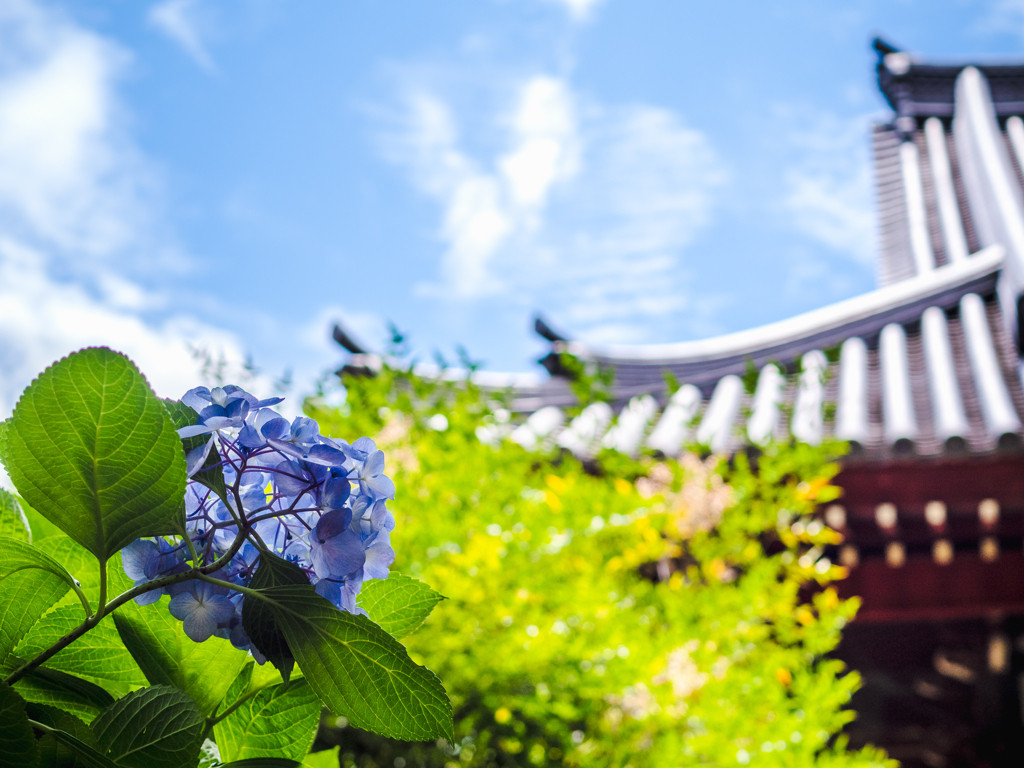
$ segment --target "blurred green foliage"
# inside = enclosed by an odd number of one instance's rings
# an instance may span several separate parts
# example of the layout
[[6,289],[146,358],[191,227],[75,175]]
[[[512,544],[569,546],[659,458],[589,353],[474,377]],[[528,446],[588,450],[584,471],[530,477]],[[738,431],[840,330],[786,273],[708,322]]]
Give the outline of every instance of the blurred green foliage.
[[340,745],[343,766],[411,768],[415,766],[676,766],[680,765],[833,766],[896,765],[877,750],[849,751],[840,730],[855,714],[846,708],[860,678],[828,656],[856,609],[856,600],[841,601],[828,583],[843,571],[820,556],[839,535],[811,517],[817,505],[838,495],[830,481],[841,446],[773,445],[753,461],[741,453],[731,462],[688,455],[680,462],[602,454],[590,475],[570,454],[530,453],[506,440],[494,446],[481,443],[476,433],[510,428],[504,397],[463,384],[439,383],[387,365],[375,378],[346,378],[347,402],[339,411],[308,400],[307,411],[333,437],[376,435],[397,484],[394,569],[423,580],[448,598],[407,642],[412,658],[438,672],[453,700],[457,741],[451,745],[399,743],[339,725],[321,733],[321,746]]

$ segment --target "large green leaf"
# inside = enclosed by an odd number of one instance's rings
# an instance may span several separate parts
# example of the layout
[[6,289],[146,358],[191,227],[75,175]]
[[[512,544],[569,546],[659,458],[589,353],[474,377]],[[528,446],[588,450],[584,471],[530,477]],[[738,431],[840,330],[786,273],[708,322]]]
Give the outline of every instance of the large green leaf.
[[18,539],[6,537],[0,537],[0,581],[15,573],[29,569],[37,569],[50,573],[65,582],[68,587],[76,585],[74,578],[63,565],[40,548]]
[[[29,703],[26,709],[30,719],[51,729],[58,730],[79,741],[92,750],[96,750],[95,738],[89,728],[83,721],[60,709],[51,706]],[[53,733],[44,731],[37,743],[40,749],[40,768],[86,768],[89,764],[88,759],[76,759],[76,750]]]
[[10,538],[27,543],[31,543],[31,530],[28,520],[17,499],[14,495],[0,488],[0,537]]
[[[27,701],[31,703],[53,706],[69,712],[85,722],[89,722],[104,708],[114,701],[110,693],[93,683],[63,672],[42,667],[31,671],[15,684],[15,690]],[[25,660],[12,654],[0,668],[0,672],[5,677],[23,664]]]
[[3,757],[3,765],[12,768],[34,768],[38,765],[39,751],[27,714],[24,700],[7,684],[0,682],[0,753]]
[[313,742],[318,727],[321,708],[321,702],[303,678],[284,684],[279,684],[261,691],[246,701],[230,715],[214,727],[215,737],[223,760],[237,760],[260,757],[281,757],[299,760],[306,755]]
[[294,760],[279,758],[265,757],[240,760],[220,765],[217,768],[302,768],[302,763]]
[[[64,567],[78,582],[80,588],[94,608],[97,607],[100,594],[100,572],[96,558],[82,546],[62,533],[59,532],[36,541],[36,546],[47,553]],[[118,594],[117,586],[131,586],[131,581],[126,578],[120,580],[121,568],[117,557],[108,564],[108,598]],[[73,593],[68,593],[58,602],[56,607],[68,605],[80,605],[79,598]]]
[[120,768],[117,764],[100,752],[91,742],[85,741],[73,734],[61,729],[53,729],[51,733],[55,740],[75,756],[74,768]]
[[415,631],[424,621],[437,603],[446,598],[423,582],[400,574],[393,574],[384,580],[372,580],[363,585],[359,600],[359,604],[368,614],[371,619],[395,638],[401,638]]
[[39,512],[103,561],[137,537],[167,532],[181,508],[186,479],[184,452],[167,411],[132,362],[125,356],[105,348],[89,348],[73,354],[48,368],[22,393],[6,431],[7,470],[19,493]]
[[451,704],[439,679],[426,668],[415,664],[400,643],[367,618],[340,611],[308,586],[286,586],[271,587],[255,595],[247,593],[246,602],[261,599],[286,637],[288,645],[309,684],[329,709],[347,717],[353,725],[393,738],[408,740],[425,740],[441,737],[452,739],[453,724]]
[[32,542],[38,545],[43,538],[57,535],[64,536],[60,528],[54,524],[29,505],[22,497],[16,497],[28,521],[31,532]]
[[121,607],[113,615],[118,634],[151,685],[169,685],[186,692],[206,715],[212,714],[224,697],[230,685],[245,664],[247,653],[234,648],[226,639],[212,637],[202,643],[196,643],[185,635],[182,622],[171,616],[168,610],[168,598],[164,597],[159,602],[146,606],[140,606],[130,603]]
[[[210,447],[210,451],[201,469],[193,475],[192,479],[210,489],[216,494],[227,504],[228,500],[221,459],[215,445]],[[198,413],[193,409],[180,401],[164,400],[165,406],[176,429],[188,426],[192,426],[198,423]],[[182,439],[183,448],[186,454],[210,440],[210,435],[200,435]]]
[[[113,621],[106,618],[92,629],[46,662],[48,668],[63,671],[96,682],[102,686],[106,681],[128,685],[110,690],[114,693],[126,693],[129,686],[146,686],[147,680],[120,638]],[[73,604],[55,609],[39,620],[32,628],[18,647],[17,654],[24,658],[32,658],[53,645],[81,623],[81,609]]]
[[94,720],[90,726],[101,749],[117,764],[126,768],[180,768],[197,764],[202,741],[205,722],[202,714],[188,695],[177,689],[164,686],[155,686],[130,693],[107,708]]
[[302,765],[306,768],[340,768],[339,746],[334,748],[311,753],[303,758]]
[[[276,616],[259,600],[245,600],[243,604],[242,616],[243,628],[255,648],[279,670],[283,680],[287,682],[294,666],[294,658],[281,628],[277,626]],[[268,552],[263,552],[260,556],[256,570],[250,582],[251,589],[263,589],[284,585],[309,585],[308,579],[302,570],[295,564]]]
[[7,658],[34,623],[70,589],[73,579],[61,565],[42,551],[22,541],[8,538],[0,540],[0,662]]

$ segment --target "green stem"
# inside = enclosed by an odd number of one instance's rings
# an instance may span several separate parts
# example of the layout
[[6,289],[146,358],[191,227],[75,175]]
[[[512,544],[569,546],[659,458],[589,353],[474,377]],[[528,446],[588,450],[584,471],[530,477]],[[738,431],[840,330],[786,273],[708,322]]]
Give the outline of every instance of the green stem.
[[80,599],[86,614],[86,620],[92,618],[93,614],[90,602],[78,583],[73,578],[71,585],[72,588]]
[[96,623],[103,616],[106,607],[107,593],[107,561],[100,558],[99,565],[100,587],[100,592],[96,614]]
[[26,674],[31,671],[76,640],[94,627],[98,620],[92,621],[94,617],[90,617],[68,634],[64,636],[56,643],[48,649],[10,674],[4,681],[8,685],[12,685],[19,680]]
[[[44,663],[94,627],[105,617],[121,606],[138,596],[148,592],[192,579],[199,578],[239,592],[257,594],[251,590],[234,584],[209,577],[207,573],[215,572],[229,562],[241,546],[245,539],[244,533],[240,530],[230,549],[221,558],[207,566],[156,579],[130,589],[107,603],[107,582],[106,561],[100,564],[100,575],[101,579],[99,604],[95,614],[90,613],[82,624],[51,647],[17,669],[4,680],[5,684],[12,685],[34,669]],[[88,602],[80,591],[76,589],[87,607]]]
[[228,717],[249,700],[266,688],[264,687],[259,687],[247,693],[241,697],[223,712],[218,715],[212,716],[207,718],[204,736],[208,737],[210,732],[215,725]]
[[105,567],[100,571],[102,576],[100,606],[95,614],[88,618],[71,632],[63,637],[55,644],[10,674],[4,681],[7,685],[12,685],[34,669],[48,660],[94,627],[104,618],[122,605],[140,595],[197,577],[197,573],[192,570],[154,580],[126,591],[108,603],[106,602],[105,587],[106,578]]
[[55,734],[56,730],[48,726],[29,718],[28,721],[31,727],[42,731],[45,733]]
[[239,592],[243,594],[258,597],[262,597],[261,592],[243,586],[209,576],[204,573],[200,572],[195,576],[200,580],[218,586],[224,587],[230,590]]
[[193,542],[187,531],[187,526],[183,523],[181,527],[182,529],[182,535],[185,541],[190,554],[191,560],[193,567],[197,566],[199,562],[199,558]]

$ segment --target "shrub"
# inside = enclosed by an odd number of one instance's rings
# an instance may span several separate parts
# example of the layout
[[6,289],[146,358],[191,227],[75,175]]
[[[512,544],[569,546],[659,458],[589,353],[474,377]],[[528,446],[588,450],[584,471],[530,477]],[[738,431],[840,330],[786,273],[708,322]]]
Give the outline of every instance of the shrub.
[[347,404],[334,411],[313,400],[306,405],[326,434],[373,434],[394,463],[397,568],[448,596],[408,644],[411,657],[440,674],[455,711],[456,742],[442,747],[391,741],[343,725],[320,734],[325,743],[340,744],[345,766],[674,766],[682,764],[749,765],[894,765],[878,750],[849,751],[840,729],[855,716],[846,708],[860,678],[828,656],[857,607],[856,600],[840,600],[829,583],[845,574],[820,554],[839,535],[813,518],[816,506],[839,492],[830,482],[843,446],[772,445],[756,457],[685,457],[681,462],[605,454],[586,467],[570,455],[551,450],[533,455],[506,440],[492,447],[478,440],[477,429],[507,430],[503,397],[468,386],[427,380],[389,365],[372,378],[346,378]]

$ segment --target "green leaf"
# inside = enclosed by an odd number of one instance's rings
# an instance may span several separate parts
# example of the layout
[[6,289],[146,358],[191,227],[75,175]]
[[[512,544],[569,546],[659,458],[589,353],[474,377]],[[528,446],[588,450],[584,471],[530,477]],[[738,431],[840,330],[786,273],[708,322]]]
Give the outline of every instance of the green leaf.
[[339,768],[340,764],[339,754],[340,746],[335,748],[312,753],[303,758],[303,763],[304,768]]
[[0,537],[0,581],[16,573],[29,569],[37,569],[49,573],[65,582],[67,587],[76,586],[76,581],[63,565],[45,552],[40,548],[14,538]]
[[21,541],[8,538],[0,540],[0,661],[6,659],[34,623],[68,591],[73,579],[62,566],[39,549]]
[[31,531],[28,520],[17,499],[14,495],[0,488],[0,536],[31,544]]
[[[95,684],[69,674],[44,668],[35,668],[15,684],[15,690],[27,701],[31,703],[53,706],[69,712],[88,723],[104,708],[114,701],[110,693]],[[12,654],[0,668],[0,672],[4,677],[24,664],[25,660]]]
[[[288,682],[294,663],[294,658],[281,629],[277,626],[274,614],[268,611],[262,601],[243,601],[242,618],[243,628],[253,644],[279,671],[284,681]],[[264,552],[260,556],[256,570],[250,582],[250,587],[257,590],[284,585],[309,585],[309,580],[298,566],[268,552]]]
[[19,492],[35,509],[103,561],[136,538],[166,532],[181,507],[186,481],[185,457],[167,411],[129,358],[105,348],[90,348],[75,353],[49,367],[25,390],[16,406],[6,432],[7,471]]
[[[36,541],[37,548],[44,551],[63,566],[78,582],[80,588],[92,605],[97,607],[100,594],[100,574],[96,558],[83,547],[69,537],[59,532]],[[108,567],[108,589],[111,596],[118,593],[117,586],[126,583],[131,587],[131,582],[125,577],[124,581],[119,580],[118,574],[122,572],[116,558]],[[81,605],[78,596],[73,593],[68,593],[57,603],[57,607],[68,605]]]
[[87,725],[79,719],[55,707],[30,703],[27,707],[29,718],[39,724],[34,727],[43,734],[38,742],[40,749],[40,768],[118,768],[114,762],[100,752],[93,734]]
[[441,737],[453,739],[452,708],[446,693],[438,678],[429,670],[414,663],[400,643],[367,618],[340,611],[316,593],[312,586],[274,586],[260,592],[258,597],[247,591],[246,604],[260,598],[281,629],[306,680],[327,707],[338,714],[346,716],[353,725],[393,738],[405,740],[426,740]]
[[130,693],[107,708],[92,722],[91,728],[101,749],[117,764],[126,768],[178,768],[195,765],[198,761],[205,722],[202,714],[188,695],[179,690],[164,686],[155,686]]
[[[95,738],[85,723],[67,712],[52,706],[29,703],[25,709],[30,719],[51,729],[61,731],[82,742],[91,749],[96,750]],[[76,768],[89,765],[86,759],[76,760],[75,750],[53,733],[44,731],[38,741],[40,752],[40,766],[47,768]]]
[[204,714],[211,715],[223,699],[233,681],[246,662],[247,654],[233,647],[228,640],[213,636],[203,643],[196,643],[185,635],[182,622],[171,616],[168,610],[168,598],[164,597],[159,602],[146,606],[129,603],[117,610],[113,616],[119,636],[151,685],[167,685],[182,690],[194,700]]
[[[228,503],[226,486],[223,473],[222,460],[215,445],[211,446],[210,451],[201,469],[193,475],[192,479],[207,487],[221,498],[224,503]],[[180,401],[162,400],[176,429],[197,424],[199,414],[193,409]],[[182,439],[183,450],[186,454],[212,439],[210,435],[199,435]]]
[[319,699],[304,679],[298,679],[286,684],[280,684],[260,691],[213,728],[222,759],[229,760],[272,756],[300,759],[307,754],[316,734],[322,706]]
[[423,622],[438,603],[446,598],[423,582],[400,574],[393,574],[384,580],[373,580],[364,584],[360,595],[359,604],[368,614],[371,619],[395,638],[401,638],[415,631]]
[[[46,667],[66,672],[98,683],[102,686],[104,681],[144,687],[148,681],[124,645],[113,622],[105,619],[88,632],[46,662]],[[52,646],[82,622],[81,610],[78,606],[69,605],[55,609],[38,621],[18,647],[18,656],[31,659]],[[121,694],[127,693],[128,688],[123,686],[114,690]]]
[[25,515],[28,521],[33,545],[39,545],[42,538],[53,536],[65,536],[60,528],[44,517],[23,499],[19,496],[16,496],[21,508]]
[[30,725],[24,700],[7,684],[0,682],[0,753],[4,760],[3,765],[12,768],[34,768],[38,765],[39,751],[33,731]]
[[302,768],[302,763],[293,760],[278,758],[264,757],[234,761],[220,765],[216,768]]
[[231,684],[222,702],[222,706],[218,707],[217,712],[222,712],[251,690],[250,685],[253,678],[253,672],[255,665],[255,661],[247,661]]

